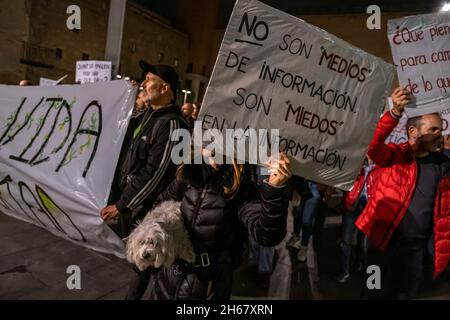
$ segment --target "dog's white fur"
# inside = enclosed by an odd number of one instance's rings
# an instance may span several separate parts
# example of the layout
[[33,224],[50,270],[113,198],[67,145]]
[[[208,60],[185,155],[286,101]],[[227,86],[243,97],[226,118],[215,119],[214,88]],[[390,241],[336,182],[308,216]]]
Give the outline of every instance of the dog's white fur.
[[131,263],[133,263],[142,271],[150,267],[158,268],[162,266],[167,267],[171,266],[178,257],[192,264],[195,260],[195,254],[187,231],[185,228],[182,215],[180,209],[180,202],[168,201],[161,204],[148,213],[142,222],[137,226],[126,240],[127,242],[127,260]]

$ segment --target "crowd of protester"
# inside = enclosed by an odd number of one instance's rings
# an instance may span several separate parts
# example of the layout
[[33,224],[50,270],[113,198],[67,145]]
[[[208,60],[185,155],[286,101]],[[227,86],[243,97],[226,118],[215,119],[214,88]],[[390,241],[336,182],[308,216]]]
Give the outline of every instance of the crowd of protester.
[[[323,225],[327,204],[335,189],[292,175],[288,156],[282,153],[278,165],[273,165],[271,174],[265,177],[258,174],[257,168],[248,164],[218,165],[212,159],[207,163],[176,166],[171,162],[170,156],[173,143],[170,138],[174,130],[181,128],[192,130],[200,109],[197,103],[186,103],[180,107],[175,104],[178,85],[178,75],[170,66],[151,65],[141,60],[143,78],[123,146],[108,205],[100,211],[104,220],[118,219],[120,227],[117,231],[122,238],[127,237],[136,225],[157,203],[168,200],[182,201],[181,211],[198,260],[193,264],[178,260],[171,268],[152,268],[142,271],[135,268],[135,277],[131,279],[127,299],[140,299],[149,285],[151,299],[228,299],[231,294],[233,270],[241,264],[246,251],[250,254],[249,265],[255,265],[258,273],[269,274],[273,271],[274,247],[282,242],[287,232],[288,207],[293,208],[293,233],[287,237],[286,246],[295,253],[294,258],[300,263],[306,262],[309,242],[315,230]],[[344,192],[340,206],[342,214],[342,230],[339,248],[339,258],[336,262],[336,282],[345,283],[354,271],[365,270],[372,251],[382,252],[387,262],[383,279],[383,297],[391,299],[412,299],[417,297],[423,281],[432,277],[437,278],[447,267],[450,256],[450,181],[449,171],[450,137],[442,137],[442,119],[438,113],[408,119],[406,126],[408,141],[402,144],[386,144],[385,140],[396,126],[411,98],[411,94],[401,87],[394,90],[391,96],[393,107],[381,116],[364,163],[351,191]],[[203,263],[204,255],[208,255],[208,265]]]

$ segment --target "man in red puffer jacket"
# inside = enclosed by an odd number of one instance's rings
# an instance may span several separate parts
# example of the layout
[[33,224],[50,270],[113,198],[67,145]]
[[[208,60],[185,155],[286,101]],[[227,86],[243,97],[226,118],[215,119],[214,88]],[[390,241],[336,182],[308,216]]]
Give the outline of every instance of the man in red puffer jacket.
[[[384,114],[379,122],[367,154],[379,167],[367,206],[356,223],[357,227],[367,235],[372,246],[381,250],[387,249],[388,267],[384,286],[385,298],[396,299],[410,299],[416,296],[425,271],[428,257],[434,254],[434,278],[445,269],[450,258],[450,181],[448,160],[436,151],[440,143],[442,128],[442,121],[438,113],[408,119],[407,125],[408,142],[399,145],[383,143],[401,119],[405,106],[410,102],[410,94],[404,88],[397,88],[392,95],[394,106],[392,110]],[[434,239],[434,250],[429,250],[429,244],[433,244]]]

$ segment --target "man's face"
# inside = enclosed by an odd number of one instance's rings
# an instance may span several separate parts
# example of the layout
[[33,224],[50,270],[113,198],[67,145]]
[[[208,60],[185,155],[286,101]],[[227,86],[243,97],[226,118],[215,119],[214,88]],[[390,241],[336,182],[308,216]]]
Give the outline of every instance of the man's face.
[[146,91],[144,90],[140,91],[139,90],[136,101],[136,105],[138,109],[144,109],[146,105],[145,106],[146,96]]
[[441,144],[442,138],[442,120],[439,115],[431,114],[430,115],[426,115],[422,117],[420,126],[417,130],[417,141],[423,150],[429,152],[436,152]]
[[191,103],[187,103],[182,106],[181,111],[184,117],[186,118],[190,118],[192,115],[193,111],[193,107]]
[[146,77],[141,86],[144,88],[145,94],[143,95],[147,104],[151,104],[157,102],[166,91],[167,87],[165,83],[160,77],[149,72],[150,73],[147,73]]

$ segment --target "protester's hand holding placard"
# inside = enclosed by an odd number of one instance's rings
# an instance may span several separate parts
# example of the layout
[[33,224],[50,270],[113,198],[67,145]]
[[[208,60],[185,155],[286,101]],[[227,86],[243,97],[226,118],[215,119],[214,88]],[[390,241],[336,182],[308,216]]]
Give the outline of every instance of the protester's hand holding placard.
[[[270,135],[269,144],[279,142],[280,150],[291,156],[293,173],[318,182],[343,189],[350,189],[359,171],[376,125],[391,87],[394,70],[392,66],[379,59],[356,48],[328,33],[301,20],[254,0],[239,0],[236,4],[222,44],[212,77],[205,96],[200,115],[203,129],[213,128],[223,132],[227,129],[279,129],[280,139],[274,141]],[[250,157],[255,152],[250,150]]]
[[400,84],[404,86],[412,93],[415,98],[406,110],[407,116],[416,116],[441,111],[444,119],[444,131],[448,130],[448,124],[450,112],[450,13],[437,13],[404,17],[399,19],[389,20],[388,25],[388,35],[394,61],[397,66],[397,72]]

